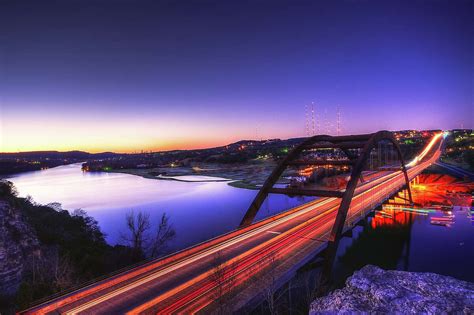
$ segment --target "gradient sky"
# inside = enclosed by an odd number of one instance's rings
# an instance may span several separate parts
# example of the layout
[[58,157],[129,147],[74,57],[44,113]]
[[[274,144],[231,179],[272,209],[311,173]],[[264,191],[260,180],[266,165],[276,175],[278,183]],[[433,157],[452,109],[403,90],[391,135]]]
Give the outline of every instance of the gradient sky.
[[317,117],[330,122],[330,133],[335,135],[336,107],[340,106],[343,134],[383,130],[473,127],[474,89],[474,1],[468,1],[196,1],[9,1],[1,0],[0,5],[0,151],[57,150],[79,149],[93,152],[110,150],[122,152],[206,147],[225,144],[242,139],[305,136],[305,104],[315,101]]

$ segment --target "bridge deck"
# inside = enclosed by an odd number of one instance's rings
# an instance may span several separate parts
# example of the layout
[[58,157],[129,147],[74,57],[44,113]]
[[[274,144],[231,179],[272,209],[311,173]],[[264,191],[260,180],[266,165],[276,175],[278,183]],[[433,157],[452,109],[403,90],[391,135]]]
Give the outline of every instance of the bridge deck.
[[[225,301],[235,309],[243,305],[266,285],[269,273],[272,279],[282,277],[316,251],[325,246],[328,234],[332,227],[340,201],[340,198],[322,198],[307,204],[222,236],[168,257],[145,265],[30,309],[25,313],[46,313],[50,312],[107,314],[114,313],[151,313],[159,311],[163,313],[183,313],[201,311],[207,312],[215,308],[217,303],[213,303],[229,285],[235,289],[234,294]],[[358,186],[349,211],[347,223],[351,224],[363,217],[368,211],[400,189],[406,183],[401,171],[386,172],[370,181]],[[439,158],[439,145],[433,155],[409,169],[408,173],[410,180]],[[223,273],[221,281],[215,277],[219,262],[223,262]]]

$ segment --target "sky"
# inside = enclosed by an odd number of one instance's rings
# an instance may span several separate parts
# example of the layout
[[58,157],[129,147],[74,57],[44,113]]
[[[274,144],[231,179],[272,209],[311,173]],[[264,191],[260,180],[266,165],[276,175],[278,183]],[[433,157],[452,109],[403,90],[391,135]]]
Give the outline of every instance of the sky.
[[19,1],[1,0],[0,8],[0,152],[42,150],[70,150],[131,152],[212,147],[244,139],[288,138],[306,136],[306,109],[314,101],[315,133],[337,134],[337,112],[340,112],[341,134],[356,134],[381,130],[474,128],[474,1],[204,1],[125,1],[117,0]]

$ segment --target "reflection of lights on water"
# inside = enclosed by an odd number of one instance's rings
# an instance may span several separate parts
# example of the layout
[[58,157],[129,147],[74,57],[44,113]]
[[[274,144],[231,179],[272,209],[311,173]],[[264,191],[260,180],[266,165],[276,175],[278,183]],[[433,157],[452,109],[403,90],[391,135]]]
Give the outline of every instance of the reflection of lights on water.
[[[394,211],[392,215],[385,213],[381,213],[381,211],[377,211],[374,218],[371,221],[371,227],[374,229],[385,226],[393,226],[395,225],[400,226],[407,225],[411,221],[412,217],[415,213],[399,211]],[[428,214],[423,214],[426,215]]]
[[427,187],[425,185],[419,184],[414,184],[410,187],[413,189],[424,190],[426,190]]
[[313,172],[316,168],[317,167],[308,167],[298,171],[298,174],[301,176],[311,176]]
[[430,219],[434,221],[450,221],[451,223],[452,219],[453,218],[447,217],[431,217]]
[[437,210],[429,209],[422,209],[406,207],[397,206],[389,205],[383,205],[383,208],[394,210],[406,211],[424,213],[431,213],[436,211]]

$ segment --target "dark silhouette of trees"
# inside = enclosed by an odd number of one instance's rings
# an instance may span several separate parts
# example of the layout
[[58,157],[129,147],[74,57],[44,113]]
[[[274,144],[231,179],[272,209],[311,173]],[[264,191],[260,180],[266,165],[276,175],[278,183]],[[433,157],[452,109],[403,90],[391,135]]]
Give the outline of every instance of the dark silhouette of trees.
[[105,275],[114,271],[135,263],[139,261],[130,247],[121,245],[111,246],[106,243],[104,235],[101,231],[96,220],[88,215],[84,210],[80,209],[70,212],[61,208],[60,204],[42,205],[35,203],[30,197],[24,198],[18,197],[16,190],[11,182],[0,180],[0,200],[6,202],[24,217],[39,241],[39,251],[34,257],[24,261],[24,268],[22,276],[22,283],[16,297],[15,304],[18,310],[25,308],[33,301],[66,289],[97,277]]
[[169,222],[169,217],[164,213],[163,213],[159,224],[151,241],[149,253],[152,258],[157,257],[161,254],[166,245],[168,241],[172,240],[175,236],[175,231],[172,226]]
[[122,235],[122,239],[126,242],[127,245],[131,247],[136,257],[142,259],[146,257],[151,258],[155,258],[162,254],[167,242],[175,237],[175,231],[169,222],[169,217],[163,212],[160,222],[155,231],[152,231],[152,226],[149,213],[145,213],[141,211],[136,212],[132,210],[126,214],[126,222],[127,232]]
[[210,279],[214,285],[214,299],[217,306],[217,314],[230,314],[232,311],[232,307],[228,302],[234,297],[235,289],[235,284],[236,280],[235,278],[236,274],[235,274],[237,265],[235,262],[231,263],[226,262],[223,257],[221,251],[220,251],[215,254],[212,263],[213,267],[210,275]]
[[150,228],[150,218],[148,213],[139,212],[137,213],[132,210],[126,214],[126,225],[128,233],[123,235],[123,238],[133,250],[136,256],[140,256],[141,259],[144,255],[144,243],[145,243],[148,231]]

